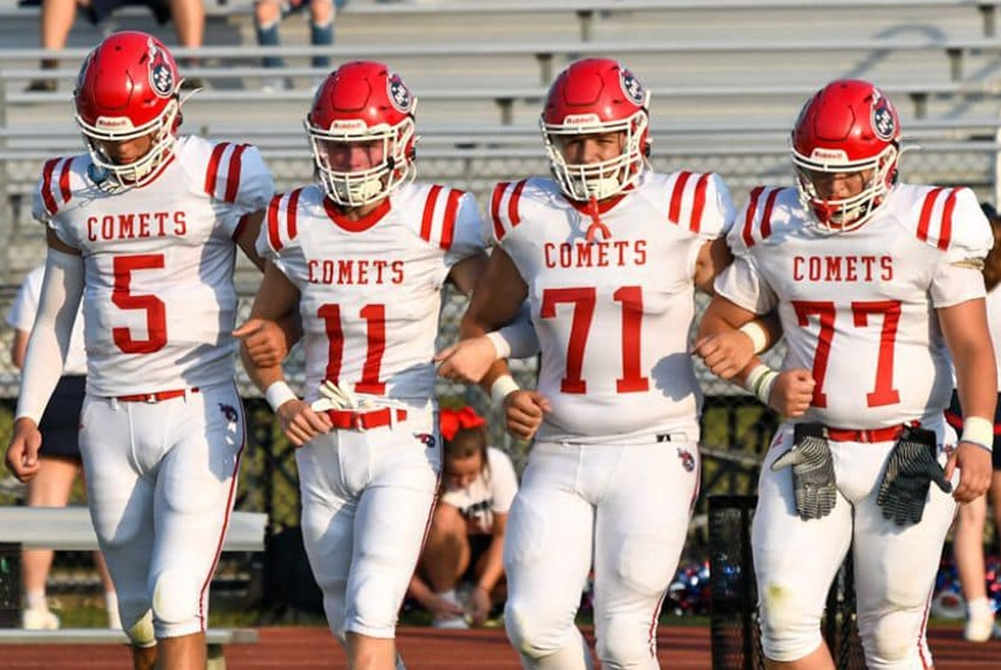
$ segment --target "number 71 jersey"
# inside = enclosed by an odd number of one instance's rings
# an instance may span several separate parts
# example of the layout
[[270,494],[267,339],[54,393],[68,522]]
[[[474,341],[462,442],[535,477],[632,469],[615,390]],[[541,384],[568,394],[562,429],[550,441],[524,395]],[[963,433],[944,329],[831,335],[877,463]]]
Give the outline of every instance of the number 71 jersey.
[[900,184],[891,191],[881,210],[865,226],[835,235],[812,224],[801,205],[795,188],[757,188],[752,191],[748,205],[736,221],[728,239],[736,261],[716,280],[716,292],[749,311],[764,314],[777,307],[788,348],[783,369],[804,368],[811,371],[815,384],[812,403],[805,420],[845,429],[874,429],[919,420],[928,425],[938,423],[951,395],[952,379],[949,358],[935,310],[986,295],[979,267],[993,243],[992,231],[971,190],[963,188],[940,188]]
[[273,193],[273,181],[256,148],[188,136],[179,139],[173,154],[157,167],[153,180],[139,188],[109,191],[99,187],[100,177],[88,156],[82,155],[48,161],[37,191],[33,216],[53,229],[60,240],[82,253],[85,269],[83,303],[88,364],[87,392],[106,397],[216,385],[233,380],[234,345],[231,333],[236,319],[237,297],[233,281],[236,245],[243,215],[263,210]]
[[585,205],[567,200],[552,179],[534,179],[497,186],[491,204],[494,234],[527,285],[532,318],[542,352],[539,389],[553,405],[538,434],[542,440],[606,443],[646,440],[667,433],[684,433],[688,441],[697,441],[701,393],[687,348],[694,311],[694,278],[698,253],[707,242],[724,235],[735,211],[724,183],[716,175],[679,172],[667,176],[647,171],[635,188],[601,205],[596,222]]

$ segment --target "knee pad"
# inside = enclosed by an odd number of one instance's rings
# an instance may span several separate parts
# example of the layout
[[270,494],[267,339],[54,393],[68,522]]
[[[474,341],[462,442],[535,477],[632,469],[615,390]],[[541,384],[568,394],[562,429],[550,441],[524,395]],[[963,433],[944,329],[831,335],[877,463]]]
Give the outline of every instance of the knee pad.
[[373,574],[366,578],[360,579],[348,595],[344,628],[346,632],[356,633],[372,637],[391,639],[395,636],[395,630],[399,608],[403,597],[403,592],[384,574]]
[[201,600],[203,583],[186,570],[178,568],[168,568],[156,576],[153,588],[152,608],[155,629],[158,637],[175,637],[200,632],[204,628],[203,621],[207,616],[207,612],[202,611]]
[[660,667],[657,661],[655,640],[651,636],[650,621],[628,620],[609,621],[597,636],[596,651],[603,669],[614,670],[656,670]]
[[509,598],[504,609],[505,630],[512,645],[521,655],[531,658],[540,658],[553,654],[566,645],[569,635],[576,630],[571,620],[568,628],[557,619],[547,616],[544,609],[528,602],[520,602]]
[[921,628],[924,618],[924,612],[905,610],[884,613],[873,617],[859,620],[859,631],[865,652],[867,666],[872,670],[912,670],[916,668],[931,667],[931,658],[926,641],[921,633]]
[[766,657],[774,661],[789,662],[803,658],[819,648],[823,641],[820,631],[820,620],[818,615],[811,614],[788,586],[778,583],[772,583],[760,596],[760,619],[762,648]]
[[125,606],[120,605],[119,609],[123,627],[133,646],[143,648],[153,647],[156,643],[156,638],[153,623],[153,615],[152,610],[147,609],[141,614],[137,616],[127,616],[131,613],[126,611]]

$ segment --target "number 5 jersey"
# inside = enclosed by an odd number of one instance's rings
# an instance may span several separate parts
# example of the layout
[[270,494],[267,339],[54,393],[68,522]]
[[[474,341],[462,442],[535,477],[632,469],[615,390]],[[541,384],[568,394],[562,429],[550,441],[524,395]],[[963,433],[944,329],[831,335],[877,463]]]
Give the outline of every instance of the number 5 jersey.
[[727,238],[737,260],[716,281],[716,292],[745,308],[761,315],[777,307],[788,349],[782,369],[804,368],[811,371],[816,383],[811,407],[804,419],[840,428],[867,429],[893,426],[919,419],[928,426],[938,423],[951,395],[952,379],[948,354],[935,310],[986,295],[979,269],[994,240],[991,229],[971,190],[963,188],[943,188],[899,184],[890,192],[880,212],[858,229],[836,234],[813,225],[801,206],[796,188],[755,188]]
[[538,434],[542,441],[604,442],[644,440],[676,432],[693,442],[698,441],[701,394],[688,351],[689,333],[694,314],[694,277],[698,255],[704,244],[725,234],[735,213],[726,186],[717,175],[682,172],[665,175],[647,172],[635,188],[601,203],[593,213],[588,205],[567,200],[553,180],[536,178],[497,186],[490,201],[494,236],[513,261],[527,285],[532,318],[540,343],[542,359],[538,389],[553,405]]
[[272,178],[255,147],[212,142],[191,136],[179,139],[173,153],[159,165],[152,181],[138,188],[112,190],[101,187],[101,173],[86,154],[47,161],[35,195],[34,217],[49,226],[61,241],[81,252],[85,266],[84,311],[88,393],[104,397],[217,385],[232,380],[234,347],[231,333],[236,319],[237,297],[233,281],[236,245],[244,215],[264,209],[273,194]]

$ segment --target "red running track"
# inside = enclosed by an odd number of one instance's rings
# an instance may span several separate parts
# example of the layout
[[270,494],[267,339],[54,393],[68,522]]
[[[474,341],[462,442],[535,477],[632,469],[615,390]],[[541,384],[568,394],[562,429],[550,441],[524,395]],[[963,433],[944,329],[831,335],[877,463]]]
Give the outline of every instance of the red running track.
[[[409,670],[520,670],[520,664],[500,630],[445,631],[428,628],[402,628],[398,634],[399,645]],[[226,647],[227,666],[228,670],[305,670],[309,669],[344,670],[346,666],[344,654],[325,628],[261,628],[259,644],[253,645],[234,645]],[[114,646],[68,645],[35,646],[25,645],[0,645],[0,669],[27,669],[50,670],[75,669],[130,670],[131,664],[127,648]],[[977,645],[962,640],[960,628],[942,629],[930,630],[929,637],[938,670],[994,670],[1001,667],[1001,640]],[[704,670],[710,666],[709,628],[662,627],[658,631],[659,658],[662,666],[677,670]]]

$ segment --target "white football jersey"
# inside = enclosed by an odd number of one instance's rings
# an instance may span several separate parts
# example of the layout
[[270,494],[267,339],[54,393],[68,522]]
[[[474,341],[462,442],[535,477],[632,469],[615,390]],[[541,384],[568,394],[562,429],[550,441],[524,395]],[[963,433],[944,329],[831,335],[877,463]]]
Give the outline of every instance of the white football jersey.
[[838,428],[868,429],[892,426],[916,420],[931,424],[940,421],[943,408],[948,405],[952,387],[949,358],[935,310],[986,295],[980,273],[969,272],[969,282],[960,285],[943,270],[954,264],[976,266],[993,245],[993,234],[971,190],[898,184],[873,219],[854,231],[832,235],[811,223],[794,188],[754,188],[749,203],[732,228],[728,240],[737,260],[716,281],[717,292],[744,308],[762,315],[777,306],[789,350],[782,367],[811,369],[816,384],[812,405],[804,419]]
[[357,222],[346,219],[315,184],[273,198],[257,244],[258,252],[271,259],[300,291],[300,313],[303,325],[306,356],[306,398],[312,401],[324,379],[352,385],[357,393],[428,402],[434,398],[435,372],[433,361],[441,304],[441,290],[453,265],[463,259],[485,251],[486,233],[474,199],[461,191],[436,185],[410,184],[397,189],[370,214]]
[[62,242],[81,251],[85,266],[84,310],[88,392],[105,397],[215,385],[232,379],[234,344],[231,334],[236,319],[237,297],[233,282],[236,243],[243,215],[264,209],[273,194],[273,180],[254,146],[212,142],[196,137],[179,138],[173,155],[158,167],[156,178],[142,187],[113,192],[100,188],[101,175],[86,154],[48,161],[35,196],[34,216],[51,227]]
[[495,238],[512,259],[527,285],[532,318],[541,346],[542,360],[538,388],[553,404],[539,432],[539,439],[584,442],[628,441],[638,437],[684,431],[688,441],[697,441],[701,393],[688,351],[689,332],[694,313],[694,275],[699,251],[706,242],[726,234],[735,211],[724,182],[716,175],[681,172],[665,175],[648,172],[635,189],[602,204],[599,223],[594,222],[587,206],[567,200],[553,180],[534,178],[511,184],[499,184],[490,202]]

